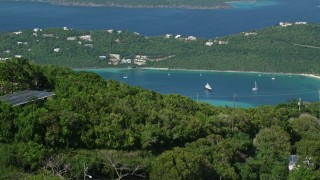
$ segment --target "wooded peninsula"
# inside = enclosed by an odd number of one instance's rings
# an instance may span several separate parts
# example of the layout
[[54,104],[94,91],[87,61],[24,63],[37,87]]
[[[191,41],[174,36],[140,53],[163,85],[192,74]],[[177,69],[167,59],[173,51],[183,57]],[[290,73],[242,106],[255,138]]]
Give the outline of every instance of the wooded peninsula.
[[168,34],[160,36],[147,37],[135,32],[130,32],[118,30],[98,30],[94,31],[74,30],[67,27],[50,29],[45,29],[35,28],[31,30],[25,30],[13,32],[0,32],[0,60],[23,57],[32,60],[36,63],[41,64],[54,64],[73,68],[150,67],[180,69],[187,69],[249,71],[289,73],[297,73],[320,74],[320,65],[319,61],[320,53],[320,24],[308,24],[305,22],[294,22],[292,23],[281,23],[272,27],[244,32],[238,34],[222,37],[207,39],[190,36],[184,36],[176,34]]
[[[150,0],[95,0],[23,0],[26,1],[47,2],[59,5],[72,6],[90,6],[95,7],[99,6],[110,7],[136,8],[174,8],[195,9],[222,9],[229,8],[233,7],[228,3],[230,1],[224,0]],[[249,1],[247,0],[236,0],[239,1]]]

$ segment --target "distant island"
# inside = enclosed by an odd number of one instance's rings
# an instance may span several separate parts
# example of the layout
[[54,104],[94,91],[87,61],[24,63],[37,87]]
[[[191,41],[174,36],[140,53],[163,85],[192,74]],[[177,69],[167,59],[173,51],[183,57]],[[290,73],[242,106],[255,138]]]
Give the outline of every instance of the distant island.
[[[97,7],[101,6],[108,7],[113,7],[136,8],[174,8],[195,9],[223,9],[232,7],[228,0],[172,0],[165,0],[167,1],[159,0],[151,0],[153,1],[147,0],[25,0],[23,1],[40,2],[49,2],[54,4],[70,6],[88,6]],[[236,0],[239,1],[253,1],[247,0]]]
[[99,30],[95,31],[73,30],[67,27],[50,29],[42,29],[38,28],[13,32],[0,32],[0,60],[5,60],[13,58],[25,58],[33,60],[37,63],[44,64],[52,64],[61,65],[73,68],[144,67],[179,69],[220,70],[218,71],[251,71],[268,72],[293,73],[320,74],[320,66],[319,62],[320,52],[320,38],[319,24],[309,24],[306,22],[282,22],[275,26],[258,30],[254,30],[224,37],[207,39],[190,36],[185,36],[177,34],[168,34],[160,36],[148,37],[141,35],[136,32],[130,32],[118,30]]

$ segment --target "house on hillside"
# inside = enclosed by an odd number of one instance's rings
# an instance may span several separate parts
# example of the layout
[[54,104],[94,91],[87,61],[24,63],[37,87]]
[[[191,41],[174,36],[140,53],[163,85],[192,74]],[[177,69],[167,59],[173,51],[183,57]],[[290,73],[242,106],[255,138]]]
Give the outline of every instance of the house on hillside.
[[55,52],[59,52],[60,50],[60,48],[54,48],[53,52],[54,51]]
[[81,40],[92,41],[91,36],[92,35],[82,35],[84,36],[79,36],[80,41]]
[[75,35],[74,37],[67,37],[68,42],[69,41],[73,41],[76,40],[76,39]]
[[120,61],[120,54],[110,54],[109,57],[109,63],[108,64],[118,65]]

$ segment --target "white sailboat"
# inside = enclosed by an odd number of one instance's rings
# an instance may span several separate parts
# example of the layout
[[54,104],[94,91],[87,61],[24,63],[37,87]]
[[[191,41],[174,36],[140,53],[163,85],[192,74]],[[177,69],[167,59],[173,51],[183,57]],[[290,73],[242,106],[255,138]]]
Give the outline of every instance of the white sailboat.
[[275,80],[274,74],[273,77],[270,79]]
[[205,89],[210,90],[212,90],[212,88],[209,84],[208,82],[205,86]]
[[252,89],[252,91],[257,91],[258,89],[258,87],[256,82],[255,80],[255,85]]
[[127,74],[126,73],[123,77],[124,79],[128,78]]

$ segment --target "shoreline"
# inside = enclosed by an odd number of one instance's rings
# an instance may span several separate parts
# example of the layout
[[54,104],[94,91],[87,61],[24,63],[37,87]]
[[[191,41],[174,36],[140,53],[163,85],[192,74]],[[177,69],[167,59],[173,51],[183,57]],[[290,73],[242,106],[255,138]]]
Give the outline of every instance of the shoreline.
[[165,68],[149,67],[145,67],[127,68],[114,68],[110,67],[112,68],[80,68],[82,69],[76,68],[71,68],[74,70],[95,70],[112,69],[116,69],[120,70],[129,69],[135,69],[154,70],[161,70],[166,71],[164,70],[177,71],[193,71],[208,72],[212,72],[231,73],[246,73],[265,74],[269,74],[286,75],[298,75],[307,77],[312,78],[319,79],[320,81],[320,75],[311,74],[305,73],[291,73],[273,72],[268,72],[250,71],[245,71],[227,70],[214,70],[196,69],[184,69],[172,68],[174,69],[169,68]]

